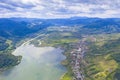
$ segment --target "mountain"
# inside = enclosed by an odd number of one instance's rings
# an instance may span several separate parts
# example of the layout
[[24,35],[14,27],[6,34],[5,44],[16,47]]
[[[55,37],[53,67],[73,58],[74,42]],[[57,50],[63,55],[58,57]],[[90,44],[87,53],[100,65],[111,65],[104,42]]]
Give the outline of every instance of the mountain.
[[80,29],[80,33],[82,29],[83,31],[89,33],[87,34],[102,33],[108,33],[115,32],[113,33],[120,32],[120,18],[105,18],[103,19],[99,18],[95,18],[79,17],[71,17],[73,18],[57,19],[43,19],[27,18],[1,18],[0,21],[0,36],[5,37],[10,37],[14,36],[17,37],[22,37],[32,33],[34,33],[41,30],[46,28],[50,26],[69,26],[73,27],[76,26],[81,27]]
[[36,32],[41,29],[45,28],[47,26],[48,28],[49,24],[44,22],[42,24],[38,24],[38,23],[34,25],[31,27],[30,27],[34,22],[27,21],[24,19],[25,20],[21,19],[23,20],[19,19],[18,20],[14,19],[0,19],[0,36],[8,38],[9,37],[14,37],[12,36],[17,37],[22,37],[28,34]]

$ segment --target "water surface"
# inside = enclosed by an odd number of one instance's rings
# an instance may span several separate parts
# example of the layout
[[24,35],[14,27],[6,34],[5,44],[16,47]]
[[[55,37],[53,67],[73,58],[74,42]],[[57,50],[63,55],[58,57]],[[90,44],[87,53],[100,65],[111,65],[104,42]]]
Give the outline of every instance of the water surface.
[[15,55],[22,55],[23,57],[21,63],[17,66],[13,68],[10,70],[3,72],[5,73],[0,74],[0,80],[59,80],[59,79],[61,76],[66,70],[60,63],[61,61],[65,59],[65,56],[62,55],[63,50],[59,49],[61,48],[47,47],[35,47],[34,45],[26,44],[27,45],[23,45],[17,48],[13,53]]

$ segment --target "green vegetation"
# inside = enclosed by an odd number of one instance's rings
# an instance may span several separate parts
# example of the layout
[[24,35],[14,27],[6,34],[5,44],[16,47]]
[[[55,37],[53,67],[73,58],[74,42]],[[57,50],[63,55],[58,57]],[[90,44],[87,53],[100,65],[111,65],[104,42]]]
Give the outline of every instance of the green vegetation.
[[[110,40],[109,37],[101,38],[100,39],[97,35],[96,41],[92,42],[89,42],[88,47],[89,45],[89,50],[86,55],[85,58],[86,62],[85,69],[86,80],[115,80],[113,79],[117,78],[117,80],[119,80],[120,77],[118,77],[120,70],[120,66],[119,68],[120,64],[120,39],[117,39],[120,37],[115,37],[114,35],[114,39],[112,36]],[[102,45],[100,43],[98,46],[98,42],[101,41]],[[107,42],[104,42],[105,41]]]
[[0,70],[3,70],[11,67],[16,65],[20,63],[21,57],[22,56],[16,56],[9,54],[0,54]]
[[59,80],[72,80],[72,77],[71,76],[68,72],[64,74],[64,76]]
[[9,46],[9,45],[10,44],[6,43],[6,39],[5,39],[1,37],[0,38],[0,51],[6,50]]
[[20,56],[15,56],[10,53],[12,52],[14,48],[11,40],[6,39],[2,37],[0,37],[0,72],[1,72],[14,66],[19,64],[21,60],[22,57]]
[[[73,33],[75,32],[58,32],[60,31],[56,32],[57,31],[53,32],[55,31],[51,32],[47,32],[49,33],[47,37],[46,35],[43,39],[42,37],[41,43],[42,41],[42,46],[59,46],[57,45],[61,46],[65,46],[66,44],[75,43],[73,42],[78,42],[79,40],[79,38],[78,38],[73,35],[78,35]],[[38,42],[35,43],[39,43],[39,39]],[[35,42],[33,41],[32,41],[33,43]],[[37,40],[36,39],[36,41],[37,41]]]

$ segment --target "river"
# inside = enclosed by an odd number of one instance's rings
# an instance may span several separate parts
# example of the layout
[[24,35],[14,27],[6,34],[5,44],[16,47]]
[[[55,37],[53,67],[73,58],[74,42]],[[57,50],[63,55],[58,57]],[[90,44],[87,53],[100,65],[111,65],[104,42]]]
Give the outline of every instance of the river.
[[20,55],[22,56],[22,60],[20,64],[11,69],[6,71],[1,74],[0,75],[0,80],[59,80],[62,75],[66,72],[66,70],[64,66],[62,66],[60,62],[65,59],[65,56],[61,53],[64,51],[59,48],[49,47],[35,47],[34,45],[30,44],[24,44],[26,45],[22,45],[15,50],[12,54],[16,55]]

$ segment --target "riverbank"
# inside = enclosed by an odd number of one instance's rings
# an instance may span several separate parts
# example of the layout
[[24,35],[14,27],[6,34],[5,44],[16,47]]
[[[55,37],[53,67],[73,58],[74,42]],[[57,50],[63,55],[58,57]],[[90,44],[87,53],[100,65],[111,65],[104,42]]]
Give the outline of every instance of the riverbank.
[[72,76],[69,75],[67,71],[66,73],[65,73],[61,76],[60,80],[72,80]]
[[[49,47],[35,47],[34,45],[30,44],[25,44],[27,45],[22,45],[17,48],[16,49],[13,53],[15,55],[19,55],[23,56],[22,60],[20,64],[14,68],[13,68],[11,73],[8,74],[10,75],[2,75],[1,73],[0,78],[0,80],[9,80],[9,77],[12,77],[12,80],[22,80],[20,79],[25,80],[23,79],[32,80],[40,80],[38,79],[45,80],[58,80],[62,74],[65,74],[63,73],[67,71],[66,70],[64,66],[60,64],[63,59],[64,61],[65,57],[62,53],[64,51],[59,48]],[[8,73],[6,70],[5,73]],[[15,76],[13,75],[16,74]],[[32,74],[31,72],[32,70]],[[29,76],[31,77],[28,77]]]
[[[73,74],[73,73],[70,66],[71,66],[70,61],[70,59],[69,59],[71,55],[70,54],[71,51],[74,47],[73,43],[74,44],[76,44],[78,41],[78,39],[65,39],[63,38],[55,40],[54,39],[46,38],[50,36],[50,35],[44,38],[44,34],[42,38],[44,39],[41,40],[41,36],[38,35],[37,37],[30,39],[25,43],[30,42],[28,43],[33,44],[37,47],[54,46],[52,47],[61,47],[62,50],[64,50],[63,55],[66,56],[66,59],[67,60],[60,61],[62,62],[60,63],[68,69],[67,72],[64,73],[61,77],[62,80],[72,80]],[[41,45],[35,44],[36,42],[37,40],[37,43],[41,43]],[[64,64],[63,63],[63,62],[64,61]]]
[[[78,79],[77,80],[81,79],[79,80],[84,80],[84,73],[83,75],[84,71],[82,70],[83,66],[82,66],[84,61],[83,58],[87,49],[87,47],[84,39],[83,38],[80,42],[74,43],[69,46],[72,46],[70,51],[65,53],[67,58],[67,62],[68,61],[66,65],[67,67],[67,69],[69,69],[67,73],[64,74],[64,76],[62,76],[61,80],[71,80],[76,79],[74,80]],[[69,74],[70,73],[72,74]]]

